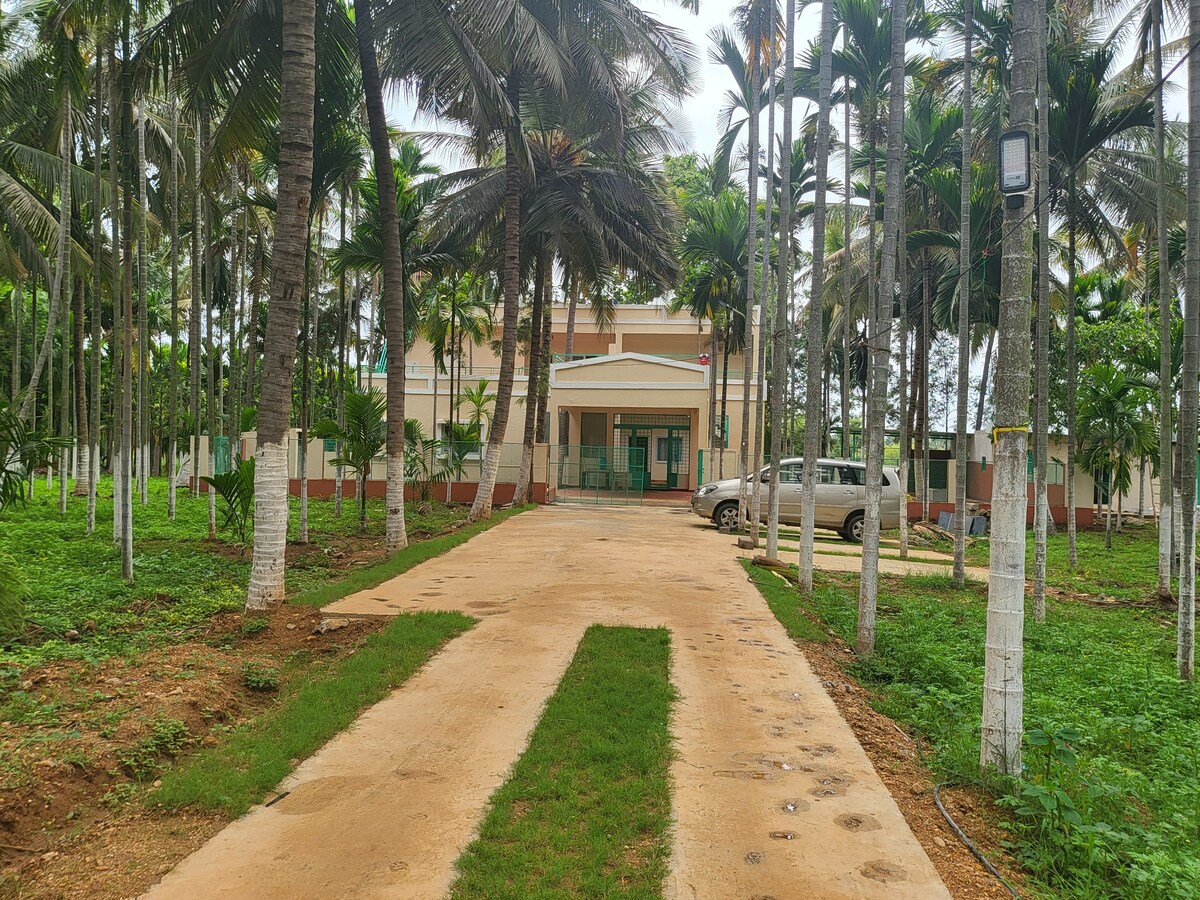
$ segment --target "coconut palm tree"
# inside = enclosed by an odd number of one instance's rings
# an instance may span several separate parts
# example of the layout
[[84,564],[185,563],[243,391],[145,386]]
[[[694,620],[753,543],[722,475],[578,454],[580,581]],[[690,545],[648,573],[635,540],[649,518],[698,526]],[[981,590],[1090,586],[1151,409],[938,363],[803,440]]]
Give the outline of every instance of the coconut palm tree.
[[[1179,436],[1181,459],[1180,481],[1183,502],[1180,508],[1182,526],[1177,641],[1177,665],[1181,679],[1192,680],[1195,676],[1195,508],[1197,493],[1197,432],[1200,413],[1200,279],[1200,60],[1194,55],[1189,59],[1188,78],[1188,119],[1187,238],[1184,316],[1185,330]],[[1189,6],[1189,34],[1193,42],[1200,33],[1200,5],[1192,2]]]
[[255,489],[255,540],[246,608],[249,612],[271,610],[283,602],[285,549],[288,518],[288,444],[292,384],[308,228],[308,209],[311,198],[316,54],[316,0],[291,0],[283,6],[281,29],[282,68],[280,117],[281,145],[279,157],[278,210],[276,218],[260,405],[258,411]]

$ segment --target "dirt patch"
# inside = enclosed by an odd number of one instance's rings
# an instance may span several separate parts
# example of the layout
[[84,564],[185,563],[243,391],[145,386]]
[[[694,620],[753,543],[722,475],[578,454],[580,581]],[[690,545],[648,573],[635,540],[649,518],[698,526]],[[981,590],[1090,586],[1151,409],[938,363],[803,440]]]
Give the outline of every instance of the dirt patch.
[[217,744],[223,734],[268,707],[278,694],[249,686],[245,671],[278,673],[281,680],[315,662],[343,656],[384,623],[355,620],[325,634],[313,634],[323,615],[312,608],[286,606],[267,619],[245,619],[239,614],[217,614],[193,640],[126,658],[115,657],[95,666],[81,661],[56,662],[23,670],[19,682],[1,698],[4,720],[0,722],[0,897],[7,889],[22,897],[119,897],[140,891],[225,823],[220,816],[147,811],[139,799],[164,767],[203,747]]
[[[917,743],[892,720],[871,707],[872,693],[861,686],[845,669],[855,659],[849,646],[833,635],[827,643],[798,642],[813,669],[866,752],[911,829],[927,853],[952,896],[966,900],[1010,898],[1010,894],[987,873],[951,831],[934,804],[931,772],[921,763]],[[998,812],[989,799],[969,788],[942,788],[940,798],[962,830],[1020,891],[1020,875],[1004,864],[1007,860],[1001,842],[1008,836],[994,823]],[[871,822],[861,819],[838,821],[840,826],[854,832],[871,828]],[[873,870],[869,877],[880,878],[885,872]]]

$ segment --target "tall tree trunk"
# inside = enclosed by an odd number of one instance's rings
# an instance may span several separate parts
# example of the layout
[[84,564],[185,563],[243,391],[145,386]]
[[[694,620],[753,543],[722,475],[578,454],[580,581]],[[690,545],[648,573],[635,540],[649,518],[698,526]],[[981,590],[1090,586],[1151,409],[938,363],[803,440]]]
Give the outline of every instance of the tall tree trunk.
[[[191,295],[189,313],[189,365],[192,448],[190,466],[193,496],[200,496],[200,453],[202,426],[200,415],[201,336],[202,280],[205,261],[201,248],[201,236],[203,229],[203,211],[201,178],[203,165],[203,149],[200,134],[199,117],[193,120],[193,140],[194,152],[193,161],[191,259]],[[289,411],[290,415],[290,390],[289,386]]]
[[[751,473],[756,476],[753,485],[749,486],[751,534],[757,547],[760,533],[762,492],[757,476],[763,469],[764,407],[766,397],[767,333],[767,315],[770,279],[770,250],[774,199],[773,194],[775,148],[776,76],[777,62],[774,57],[774,50],[768,49],[766,70],[768,82],[768,136],[765,208],[762,237],[762,271],[759,291],[757,373]],[[782,182],[781,196],[790,192],[790,184]]]
[[[1185,284],[1185,327],[1179,438],[1181,453],[1181,502],[1178,515],[1182,522],[1177,641],[1177,663],[1181,679],[1193,680],[1195,672],[1195,593],[1197,468],[1198,386],[1200,362],[1200,59],[1193,53],[1188,62],[1188,93],[1189,99],[1186,273]],[[1192,44],[1200,38],[1200,0],[1189,0],[1189,33]]]
[[[205,351],[207,356],[205,398],[206,422],[208,437],[207,469],[210,476],[216,475],[216,438],[219,433],[219,421],[215,387],[216,375],[220,363],[219,348],[215,342],[214,315],[214,270],[216,266],[216,255],[213,250],[212,221],[214,217],[213,202],[209,196],[205,194],[203,202],[204,213],[202,234],[204,263],[203,296],[205,315]],[[206,493],[208,504],[208,535],[210,540],[216,540],[216,492],[210,489]],[[209,143],[209,120],[207,110],[201,113],[202,142],[207,149]]]
[[[72,141],[70,125],[72,108],[70,90],[68,85],[64,90],[64,123],[60,140],[61,159],[60,204],[56,259],[53,282],[48,299],[48,311],[44,338],[33,367],[27,393],[21,405],[20,416],[23,420],[29,420],[34,407],[42,373],[50,363],[53,348],[55,328],[59,309],[62,305],[62,291],[70,290],[69,273],[69,225],[71,218],[71,151]],[[52,422],[53,410],[48,407],[48,420]],[[34,290],[34,304],[36,310],[36,290]]]
[[19,279],[14,282],[10,295],[11,317],[13,333],[13,342],[11,363],[11,382],[10,397],[14,398],[20,393],[22,377],[22,330],[24,301],[23,294],[23,283]]
[[383,89],[375,53],[371,0],[354,0],[358,46],[379,197],[380,215],[383,234],[383,285],[387,338],[387,441],[386,532],[389,552],[395,552],[407,546],[404,501],[405,477],[404,455],[405,381],[405,298],[407,277],[402,243],[400,238],[396,185],[383,98]]
[[724,468],[725,452],[728,448],[727,417],[728,388],[729,384],[728,372],[733,321],[733,316],[726,311],[725,332],[722,343],[723,362],[720,407],[720,415],[714,427],[716,433],[718,448],[718,478],[724,480]]
[[148,203],[146,174],[144,97],[139,100],[136,122],[137,134],[137,161],[139,201],[137,258],[138,310],[137,388],[138,430],[138,486],[140,503],[145,506],[148,502],[148,474],[150,455],[150,403],[148,377],[150,347],[147,302],[147,286],[146,247],[148,231],[147,226],[147,209]]
[[802,590],[811,594],[813,586],[813,547],[815,520],[816,461],[819,457],[822,359],[824,354],[822,324],[825,261],[826,189],[830,143],[830,100],[832,82],[833,3],[822,3],[819,45],[820,50],[815,175],[816,190],[813,224],[813,254],[810,299],[806,323],[806,378],[804,452],[805,463],[802,475],[802,523],[799,556],[799,577]]
[[510,115],[505,142],[506,190],[504,215],[505,243],[502,281],[503,293],[503,327],[500,374],[489,440],[480,474],[480,482],[470,515],[471,522],[489,517],[492,509],[493,496],[510,410],[515,364],[520,298],[520,246],[521,242],[520,207],[523,184],[523,174],[518,153],[520,130],[521,79],[519,70],[515,69],[509,73],[506,91]]
[[282,24],[281,145],[278,186],[279,199],[273,250],[261,403],[258,415],[255,480],[255,537],[246,609],[250,611],[269,611],[283,602],[286,540],[288,521],[288,442],[297,329],[301,300],[312,176],[313,120],[315,96],[315,0],[291,0],[283,5]]
[[123,330],[122,317],[123,305],[121,301],[122,242],[121,192],[123,188],[120,170],[122,124],[121,78],[116,59],[116,38],[108,48],[109,56],[110,98],[108,115],[109,133],[109,170],[111,201],[110,218],[112,232],[111,243],[111,259],[110,302],[113,319],[110,343],[110,361],[112,392],[111,421],[109,432],[109,457],[113,480],[113,543],[119,547],[122,539],[124,511],[122,481],[124,470],[121,453],[120,429],[123,385],[121,374],[123,366],[122,336]]
[[[748,197],[747,264],[743,318],[742,379],[742,417],[739,450],[739,523],[749,521],[749,477],[751,473],[751,386],[754,363],[754,311],[756,291],[755,267],[757,262],[760,111],[759,106],[761,75],[760,50],[756,40],[751,53],[750,92],[748,134]],[[753,545],[757,548],[759,531],[758,522],[753,522],[750,529]]]
[[856,645],[857,652],[865,657],[874,653],[878,587],[884,442],[888,398],[896,266],[898,252],[899,210],[905,175],[904,118],[905,110],[905,52],[907,29],[907,0],[892,0],[891,76],[887,133],[887,161],[885,179],[885,211],[879,294],[869,346],[870,380],[869,421],[867,426],[866,497]]
[[169,241],[171,292],[170,317],[170,348],[168,448],[168,519],[175,521],[177,509],[177,482],[175,470],[178,453],[178,408],[179,404],[178,365],[179,311],[179,158],[178,151],[179,129],[179,113],[178,98],[172,94],[170,186],[170,232]]
[[[340,274],[338,286],[338,365],[336,399],[336,415],[340,434],[345,429],[345,381],[347,361],[347,334],[348,330],[347,307],[347,276],[344,269]],[[344,245],[346,241],[347,191],[344,181],[339,192],[339,232],[340,244]],[[340,518],[342,514],[344,467],[339,463],[335,468],[335,516]],[[336,446],[337,458],[342,458],[343,444],[339,441]]]
[[[1070,571],[1074,573],[1078,564],[1077,545],[1075,471],[1075,455],[1078,444],[1077,433],[1077,406],[1076,399],[1078,378],[1076,356],[1076,307],[1075,290],[1077,258],[1075,217],[1076,195],[1076,173],[1072,169],[1068,176],[1068,197],[1067,226],[1068,230],[1066,342],[1066,410],[1067,442],[1066,481],[1068,555]],[[999,382],[995,396],[999,402]]]
[[[845,99],[844,108],[844,172],[843,239],[844,243],[843,276],[842,368],[840,378],[840,402],[842,427],[841,454],[842,458],[849,458],[851,453],[850,434],[850,404],[852,388],[851,337],[853,319],[852,310],[852,260],[851,195],[852,187],[850,78],[848,74],[844,80]],[[849,41],[844,34],[843,41]]]
[[101,356],[102,328],[101,318],[102,298],[102,254],[103,246],[101,233],[102,193],[102,162],[104,91],[103,63],[104,49],[98,45],[94,65],[93,176],[92,209],[92,249],[93,255],[91,300],[90,377],[91,402],[90,407],[88,460],[87,523],[86,528],[89,535],[95,533],[97,489],[100,475],[101,371]]
[[[1158,279],[1157,283],[1160,350],[1159,377],[1159,484],[1165,486],[1161,491],[1158,539],[1158,591],[1160,598],[1171,599],[1172,521],[1171,485],[1172,481],[1173,389],[1173,360],[1171,326],[1172,309],[1171,304],[1172,295],[1168,247],[1166,192],[1160,189],[1156,194],[1156,237],[1158,256]],[[1155,170],[1157,183],[1164,186],[1167,182],[1165,155],[1165,120],[1163,90],[1154,91],[1155,113]],[[1156,84],[1161,84],[1163,79],[1162,40],[1164,0],[1150,0],[1154,19],[1152,26],[1153,57]]]
[[76,288],[73,321],[73,355],[76,440],[78,459],[78,474],[74,490],[76,496],[88,496],[90,492],[91,472],[90,449],[91,443],[85,350],[85,284],[81,277]]
[[[998,360],[995,391],[996,403],[995,456],[991,547],[980,762],[983,769],[992,767],[1013,775],[1020,771],[1020,752],[1023,733],[1023,657],[1030,352],[1030,312],[1033,267],[1032,228],[1026,209],[1005,207],[1002,255]],[[1033,130],[1037,63],[1036,59],[1038,0],[1014,0],[1009,129]]]
[[122,40],[121,97],[121,157],[123,165],[122,226],[121,357],[121,375],[122,392],[120,437],[121,455],[121,487],[118,501],[123,507],[121,540],[122,576],[128,582],[133,582],[133,418],[133,326],[133,197],[135,189],[133,175],[133,82],[129,11],[127,6],[124,15]]
[[[305,286],[302,301],[302,320],[300,336],[301,374],[300,390],[299,435],[297,458],[297,475],[299,482],[299,507],[298,542],[304,544],[309,542],[308,513],[308,462],[309,422],[312,390],[310,373],[311,361],[314,296],[320,289],[317,283],[315,255],[310,236],[306,264]],[[311,235],[311,221],[308,229]]]
[[548,280],[546,290],[546,296],[543,307],[541,343],[542,349],[537,385],[537,405],[538,409],[536,443],[548,443],[549,433],[548,403],[549,399],[549,377],[553,356],[552,338],[553,322],[552,318],[553,308],[552,283]]
[[[782,151],[780,162],[781,184],[777,282],[772,337],[770,405],[771,438],[766,555],[773,559],[779,558],[779,483],[780,461],[783,454],[784,396],[787,391],[789,336],[791,328],[789,301],[792,278],[792,193],[791,188],[794,103],[794,80],[792,76],[795,57],[795,0],[785,0],[785,29],[783,93]],[[826,134],[826,166],[828,166],[828,134]],[[818,190],[818,196],[823,197],[824,191]],[[774,142],[774,130],[772,126],[771,133]]]
[[531,470],[533,462],[533,450],[537,416],[537,379],[543,352],[539,325],[542,319],[547,285],[552,260],[547,260],[543,250],[536,262],[531,318],[529,363],[526,391],[522,451],[513,503],[517,506],[528,501],[531,483]]
[[964,0],[963,99],[959,269],[958,290],[958,340],[955,504],[953,579],[960,588],[965,584],[966,510],[966,486],[969,449],[968,434],[968,399],[970,359],[970,340],[971,258],[972,122],[973,109],[972,100],[973,24],[974,0]]
[[909,558],[908,480],[911,462],[909,447],[910,439],[907,422],[907,405],[909,373],[908,364],[909,338],[907,224],[907,215],[902,186],[902,196],[898,213],[898,249],[897,270],[899,307],[900,311],[898,365],[899,374],[898,391],[899,408],[898,413],[900,457],[898,471],[901,498],[900,521],[900,555],[903,560]]
[[[927,248],[922,255],[922,337],[924,344],[922,355],[922,375],[923,383],[921,395],[920,425],[918,439],[920,454],[919,476],[919,491],[923,521],[929,521],[930,483],[930,407],[929,403],[930,389],[930,365],[933,339],[931,270]],[[927,223],[931,220],[928,197],[923,190],[924,200],[924,216]]]
[[986,402],[988,384],[991,373],[991,365],[996,336],[996,329],[989,329],[982,370],[976,413],[974,431],[982,430],[982,425]]
[[1034,528],[1035,532],[1034,617],[1037,622],[1044,622],[1046,614],[1045,594],[1049,520],[1048,491],[1049,367],[1050,310],[1049,306],[1050,238],[1049,136],[1048,31],[1049,1],[1041,0],[1038,12],[1038,59],[1037,202],[1038,252],[1036,349],[1035,372],[1036,380],[1034,421],[1035,465]]
[[[64,92],[63,153],[63,179],[60,184],[60,216],[65,222],[67,244],[63,247],[65,252],[59,263],[63,266],[59,291],[61,324],[60,391],[60,436],[66,439],[71,433],[70,410],[70,381],[71,313],[74,295],[74,281],[71,268],[70,227],[73,216],[73,202],[71,180],[71,170],[74,161],[73,108],[69,86]],[[67,504],[68,447],[64,446],[59,452],[59,513],[65,516]]]

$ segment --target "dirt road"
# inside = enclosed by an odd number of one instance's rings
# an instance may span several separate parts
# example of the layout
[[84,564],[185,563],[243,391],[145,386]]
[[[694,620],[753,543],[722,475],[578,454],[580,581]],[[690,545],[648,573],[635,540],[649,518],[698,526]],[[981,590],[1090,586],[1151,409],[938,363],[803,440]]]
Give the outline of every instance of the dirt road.
[[675,739],[673,858],[665,896],[690,900],[829,898],[943,898],[949,894],[829,696],[741,570],[729,541],[683,510],[546,509],[524,514],[380,587],[344,599],[329,611],[349,615],[392,615],[419,609],[456,609],[481,618],[480,625],[454,642],[408,683],[311,758],[281,788],[287,795],[232,824],[168,875],[148,896],[156,898],[438,898],[454,879],[454,862],[475,833],[492,792],[502,784],[590,623],[669,627],[672,632],[672,678],[681,696],[672,716]]

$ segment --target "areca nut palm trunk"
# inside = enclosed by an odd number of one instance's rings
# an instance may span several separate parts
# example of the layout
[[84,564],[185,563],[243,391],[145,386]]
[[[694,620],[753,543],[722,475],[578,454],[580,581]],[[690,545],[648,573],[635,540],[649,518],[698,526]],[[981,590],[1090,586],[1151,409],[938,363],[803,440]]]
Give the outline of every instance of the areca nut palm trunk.
[[202,275],[204,264],[201,248],[203,209],[201,198],[202,149],[198,116],[193,122],[193,161],[191,255],[191,296],[189,312],[189,369],[192,442],[190,469],[193,496],[198,496],[200,491],[200,472],[199,468],[201,424],[200,415],[201,314],[202,296]]
[[[739,450],[739,523],[749,520],[749,492],[751,469],[750,449],[752,404],[750,399],[754,359],[754,309],[756,297],[755,263],[757,250],[760,110],[759,105],[762,67],[760,34],[754,33],[752,39],[748,133],[748,154],[747,177],[748,185],[747,269],[745,283],[745,307],[743,313],[742,423]],[[749,533],[754,546],[758,547],[759,527],[758,521],[749,521]]]
[[[1160,352],[1159,369],[1159,463],[1160,505],[1158,537],[1158,595],[1167,600],[1172,596],[1171,584],[1173,521],[1172,485],[1173,385],[1171,282],[1169,264],[1166,192],[1162,189],[1156,193],[1156,238],[1158,254],[1158,305]],[[1166,184],[1164,96],[1161,89],[1154,92],[1155,142],[1155,166],[1156,182],[1160,185]],[[1152,39],[1155,83],[1161,85],[1163,80],[1162,37],[1163,0],[1151,0],[1153,18]]]
[[146,120],[144,109],[145,96],[139,99],[136,121],[138,190],[139,202],[137,256],[138,314],[137,365],[137,394],[138,426],[137,479],[140,503],[145,506],[148,502],[148,472],[150,453],[150,411],[148,378],[149,356],[149,329],[148,325],[146,248],[148,231],[147,224],[147,189],[145,140]]
[[386,320],[387,366],[386,536],[389,552],[395,552],[407,546],[404,500],[405,481],[404,448],[406,340],[404,309],[407,276],[405,270],[404,252],[399,231],[396,184],[385,112],[382,85],[375,48],[370,0],[354,0],[357,38],[372,150],[378,188],[381,227],[383,236],[383,307]]
[[133,268],[134,264],[133,237],[133,81],[129,13],[128,6],[124,14],[122,45],[120,129],[122,171],[121,235],[122,257],[121,280],[121,358],[120,375],[122,400],[120,408],[120,459],[121,481],[119,494],[113,499],[122,506],[120,547],[122,576],[128,583],[133,581],[133,378]]
[[72,353],[73,381],[77,471],[74,495],[87,497],[90,492],[91,473],[89,411],[87,388],[87,373],[85,351],[85,283],[81,276],[77,281],[72,321],[73,326]]
[[898,421],[900,454],[898,468],[901,503],[900,516],[900,555],[902,559],[909,559],[908,479],[911,461],[909,452],[910,432],[908,422],[909,344],[907,227],[907,210],[903,195],[898,212],[897,292],[900,310],[898,360]]
[[1049,157],[1048,0],[1043,0],[1038,13],[1038,25],[1037,202],[1038,253],[1036,331],[1034,436],[1035,475],[1034,512],[1035,547],[1034,562],[1034,616],[1036,622],[1044,622],[1046,611],[1045,599],[1049,520],[1048,485],[1049,375],[1049,343],[1050,321],[1049,294],[1050,260]]
[[972,86],[973,24],[974,0],[964,0],[963,9],[964,18],[962,144],[959,244],[957,397],[955,459],[955,504],[953,578],[956,585],[962,587],[965,582],[966,510],[966,492],[968,449],[968,398],[970,358],[971,239],[972,143]]
[[878,295],[869,347],[870,378],[869,419],[867,425],[866,496],[856,649],[861,656],[874,654],[879,565],[880,518],[883,478],[883,459],[891,353],[891,340],[899,227],[899,211],[906,159],[903,133],[905,105],[904,87],[907,26],[907,0],[892,0],[891,66],[885,183],[884,232]]
[[[1005,204],[1000,287],[999,341],[995,379],[994,475],[980,763],[982,768],[995,768],[1013,776],[1020,771],[1020,753],[1023,730],[1023,661],[1029,393],[1030,369],[1030,311],[1033,265],[1032,229],[1026,209]],[[1037,71],[1036,53],[1039,0],[1014,0],[1011,84],[1008,129],[1032,132]]]
[[[795,0],[786,0],[783,81],[782,151],[780,160],[781,182],[777,288],[772,337],[770,406],[771,440],[766,553],[769,558],[777,559],[779,554],[779,517],[780,507],[779,484],[780,462],[783,453],[784,397],[787,392],[789,337],[792,327],[789,302],[792,282],[792,243],[791,238],[793,193],[791,189],[794,100],[795,21],[796,17]],[[817,198],[823,198],[824,192],[818,184]]]
[[537,397],[539,377],[543,349],[539,326],[543,318],[549,279],[549,269],[552,263],[543,250],[536,263],[532,306],[529,351],[529,365],[526,385],[525,412],[520,463],[513,503],[520,506],[528,500],[532,479],[533,452],[538,410]]
[[[765,205],[762,236],[762,268],[759,292],[758,324],[759,340],[757,353],[754,440],[752,451],[752,473],[759,473],[762,469],[766,393],[767,337],[768,318],[767,314],[770,283],[770,262],[769,258],[774,202],[773,194],[774,162],[776,143],[776,72],[778,67],[772,40],[768,45],[766,70],[769,83],[768,94],[768,114]],[[750,519],[753,527],[752,534],[757,544],[760,529],[762,496],[761,486],[757,479],[750,493]],[[782,186],[781,197],[791,188],[785,181]]]
[[[61,183],[60,216],[65,219],[68,241],[62,263],[64,269],[59,294],[61,325],[60,417],[59,424],[59,435],[65,439],[71,435],[70,411],[70,356],[68,349],[71,345],[71,315],[74,304],[74,281],[71,269],[70,226],[73,216],[73,205],[71,193],[71,169],[74,153],[74,139],[72,129],[73,112],[69,87],[64,91],[63,154],[63,167],[64,177]],[[66,514],[69,447],[64,444],[59,453],[59,514]]]
[[313,126],[315,95],[315,0],[291,0],[283,6],[282,20],[281,141],[278,184],[278,207],[275,229],[255,457],[255,537],[246,607],[248,611],[270,611],[284,600],[286,538],[288,522],[288,443],[297,334],[303,279],[313,165]]
[[[1191,681],[1195,675],[1195,593],[1197,470],[1197,434],[1200,399],[1197,382],[1200,377],[1200,59],[1193,53],[1188,62],[1188,97],[1189,101],[1186,272],[1185,283],[1184,343],[1179,438],[1181,456],[1180,477],[1182,498],[1177,515],[1182,520],[1177,633],[1177,665],[1180,678]],[[1192,45],[1200,38],[1200,0],[1189,0],[1189,32]]]
[[[1076,355],[1076,299],[1077,243],[1075,218],[1076,212],[1076,172],[1073,167],[1068,175],[1067,220],[1068,242],[1067,256],[1066,305],[1066,409],[1067,431],[1066,490],[1068,551],[1069,568],[1073,573],[1078,565],[1077,542],[1077,527],[1075,479],[1076,452],[1078,445],[1078,437],[1076,433],[1078,377]],[[998,381],[995,401],[999,402]],[[997,374],[1001,371],[998,363]]]
[[178,186],[179,174],[178,140],[179,136],[179,109],[177,96],[172,95],[171,146],[171,160],[169,169],[170,187],[170,235],[169,240],[171,292],[170,315],[170,369],[168,393],[169,416],[168,423],[168,519],[174,521],[177,509],[177,487],[175,473],[175,464],[178,453],[178,399],[179,275],[179,190]]
[[[59,223],[57,240],[56,261],[48,305],[47,321],[43,341],[35,359],[27,391],[20,409],[20,417],[27,421],[33,411],[42,374],[49,363],[53,350],[54,336],[63,290],[70,290],[69,275],[70,258],[69,249],[69,225],[71,217],[71,180],[70,149],[72,142],[70,131],[71,107],[70,85],[66,84],[63,90],[64,122],[60,138],[61,162]],[[53,409],[47,409],[48,423],[53,421]],[[32,295],[36,311],[37,295],[36,288]]]
[[833,0],[822,2],[819,45],[820,51],[816,148],[814,179],[816,187],[813,220],[813,252],[810,299],[806,322],[806,376],[804,454],[805,464],[802,471],[802,522],[799,555],[799,577],[802,590],[811,594],[813,586],[812,562],[815,521],[816,461],[819,455],[821,432],[823,337],[822,327],[828,168],[831,124],[830,117],[832,72]]
[[110,138],[109,169],[111,201],[110,218],[112,231],[110,297],[113,319],[111,339],[112,406],[110,436],[110,466],[113,478],[113,539],[116,546],[120,545],[123,528],[124,505],[121,501],[123,472],[121,444],[119,438],[123,385],[120,376],[123,354],[121,335],[122,331],[122,304],[120,300],[119,274],[122,270],[121,250],[122,218],[120,212],[122,187],[119,161],[121,100],[120,75],[116,60],[116,39],[108,46],[109,60],[110,95],[108,121]]
[[508,75],[506,85],[509,119],[505,140],[504,252],[502,272],[503,311],[500,373],[487,448],[481,468],[479,484],[469,517],[472,522],[490,517],[493,505],[493,494],[504,445],[504,439],[510,413],[515,366],[520,299],[521,200],[524,179],[519,152],[521,137],[521,71],[515,65]]
[[[842,288],[843,292],[842,343],[842,367],[840,375],[840,398],[842,431],[841,444],[841,457],[849,458],[851,450],[850,446],[851,352],[851,300],[852,290],[851,213],[852,163],[850,146],[851,122],[850,79],[848,73],[844,80],[845,95],[843,132],[844,160],[843,211],[843,257]],[[844,34],[843,40],[849,42],[848,29]]]
[[101,255],[102,251],[101,220],[102,151],[103,133],[102,114],[104,102],[102,50],[98,45],[96,49],[93,72],[94,112],[92,140],[93,149],[92,234],[91,326],[89,358],[91,390],[87,428],[86,455],[81,471],[86,468],[86,495],[87,499],[86,528],[89,535],[95,532],[96,516],[96,496],[99,473],[100,374],[101,310]]

